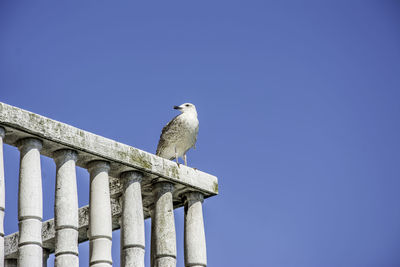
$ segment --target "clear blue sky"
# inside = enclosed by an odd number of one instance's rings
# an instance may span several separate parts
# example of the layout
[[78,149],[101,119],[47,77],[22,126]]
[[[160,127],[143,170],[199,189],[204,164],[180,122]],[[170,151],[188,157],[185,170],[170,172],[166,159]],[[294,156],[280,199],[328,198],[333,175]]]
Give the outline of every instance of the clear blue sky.
[[[5,1],[0,2],[0,101],[64,122],[83,129],[154,153],[161,129],[176,113],[171,106],[187,102],[195,103],[199,112],[200,128],[197,149],[188,154],[189,164],[219,177],[220,195],[205,201],[204,208],[209,266],[338,267],[400,267],[400,125],[400,3],[396,1],[266,1],[184,1],[141,3],[130,1],[45,1]],[[19,154],[15,147],[5,146],[5,160],[7,188],[5,230],[7,235],[17,230],[17,190]],[[55,168],[53,161],[43,157],[44,219],[52,218]],[[79,205],[88,204],[88,172],[78,168]],[[178,239],[178,266],[183,266],[183,212],[176,209],[176,224]],[[113,255],[115,266],[119,266],[119,232],[114,232]],[[80,246],[81,264],[88,266],[88,243]],[[149,222],[146,221],[147,247],[149,247]]]

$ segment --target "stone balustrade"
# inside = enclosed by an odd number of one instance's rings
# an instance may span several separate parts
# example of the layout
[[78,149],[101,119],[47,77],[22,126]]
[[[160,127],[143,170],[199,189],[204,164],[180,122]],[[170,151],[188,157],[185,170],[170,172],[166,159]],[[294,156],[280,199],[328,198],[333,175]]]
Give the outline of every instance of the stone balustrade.
[[[176,266],[176,241],[174,215],[174,208],[185,207],[184,238],[185,266],[207,266],[206,247],[202,208],[203,200],[218,193],[218,181],[216,177],[192,168],[187,167],[135,148],[0,102],[0,262],[5,266],[38,267],[45,266],[49,254],[55,253],[54,266],[79,266],[78,244],[89,239],[89,266],[112,266],[112,230],[121,229],[120,260],[122,266],[144,266],[145,246],[144,220],[151,217],[152,221],[150,259],[152,267]],[[20,167],[18,201],[19,232],[4,236],[5,192],[4,181],[3,144],[19,147],[20,155]],[[56,165],[55,182],[56,180],[54,218],[42,223],[42,181],[40,161],[41,155],[53,158]],[[87,169],[90,174],[90,199],[89,206],[78,208],[76,166]]]

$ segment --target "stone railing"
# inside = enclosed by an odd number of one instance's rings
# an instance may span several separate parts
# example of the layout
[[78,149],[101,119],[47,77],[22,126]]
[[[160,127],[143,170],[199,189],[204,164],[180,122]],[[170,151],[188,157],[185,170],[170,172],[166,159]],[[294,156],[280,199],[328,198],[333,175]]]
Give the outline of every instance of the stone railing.
[[[79,266],[78,243],[89,240],[89,266],[112,266],[112,230],[121,229],[121,266],[144,266],[145,237],[144,230],[144,219],[152,217],[150,266],[176,266],[176,240],[173,210],[179,207],[185,206],[184,238],[185,266],[206,266],[206,248],[202,209],[203,199],[218,194],[218,181],[216,177],[192,168],[181,165],[135,148],[0,102],[0,263],[5,262],[5,266],[39,267],[46,265],[48,255],[55,252],[55,266]],[[3,223],[5,207],[4,171],[3,162],[3,143],[18,147],[20,154],[20,167],[18,201],[19,232],[4,237]],[[56,165],[55,218],[42,223],[42,185],[40,155],[53,158]],[[90,174],[90,205],[79,208],[75,166],[86,168]]]

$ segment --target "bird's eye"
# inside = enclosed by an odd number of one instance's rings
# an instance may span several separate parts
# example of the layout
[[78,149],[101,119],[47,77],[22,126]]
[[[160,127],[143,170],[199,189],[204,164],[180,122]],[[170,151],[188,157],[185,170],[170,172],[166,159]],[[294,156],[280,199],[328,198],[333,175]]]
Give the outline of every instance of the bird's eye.
[[186,107],[189,107],[191,105],[187,104],[186,103]]

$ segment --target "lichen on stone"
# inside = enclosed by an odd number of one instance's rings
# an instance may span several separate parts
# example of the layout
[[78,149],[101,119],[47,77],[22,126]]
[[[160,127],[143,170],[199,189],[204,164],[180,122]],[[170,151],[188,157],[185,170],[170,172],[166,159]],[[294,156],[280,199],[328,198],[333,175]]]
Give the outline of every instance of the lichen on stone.
[[169,172],[171,176],[171,177],[179,179],[179,171],[177,166],[172,166],[169,168]]
[[218,193],[218,183],[214,181],[213,184],[213,191],[216,193]]

